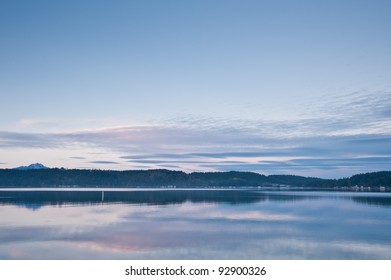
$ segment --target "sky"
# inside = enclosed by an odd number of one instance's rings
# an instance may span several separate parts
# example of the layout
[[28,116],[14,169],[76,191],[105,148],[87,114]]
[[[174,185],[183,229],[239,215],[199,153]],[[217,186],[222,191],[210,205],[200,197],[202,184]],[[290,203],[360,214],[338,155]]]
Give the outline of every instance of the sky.
[[378,0],[299,1],[235,0],[132,0],[90,0],[47,1],[1,0],[0,5],[0,168],[11,168],[38,162],[50,167],[107,169],[121,170],[134,169],[169,169],[186,171],[249,171],[265,174],[291,174],[329,178],[339,178],[372,171],[391,170],[391,2]]

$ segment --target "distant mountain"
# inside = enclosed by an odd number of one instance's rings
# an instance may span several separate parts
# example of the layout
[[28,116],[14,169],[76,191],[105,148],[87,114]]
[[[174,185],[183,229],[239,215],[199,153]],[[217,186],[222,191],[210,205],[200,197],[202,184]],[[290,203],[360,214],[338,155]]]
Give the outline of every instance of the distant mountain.
[[49,169],[49,168],[40,163],[33,163],[35,164],[31,164],[27,166],[21,166],[13,169],[18,170],[30,170],[45,169]]
[[0,169],[0,187],[121,187],[125,188],[142,187],[184,187],[188,188],[233,187],[260,187],[265,188],[269,187],[273,188],[278,187],[282,188],[291,187],[296,187],[309,189],[354,188],[376,188],[380,190],[390,190],[391,186],[391,171],[385,171],[354,175],[352,177],[340,179],[326,179],[289,175],[270,175],[268,176],[251,172],[239,172],[235,171],[225,172],[198,172],[188,173],[163,169],[149,170],[130,170],[124,171],[102,170],[88,170],[56,168],[48,168],[40,164],[34,164],[29,166],[16,169]]

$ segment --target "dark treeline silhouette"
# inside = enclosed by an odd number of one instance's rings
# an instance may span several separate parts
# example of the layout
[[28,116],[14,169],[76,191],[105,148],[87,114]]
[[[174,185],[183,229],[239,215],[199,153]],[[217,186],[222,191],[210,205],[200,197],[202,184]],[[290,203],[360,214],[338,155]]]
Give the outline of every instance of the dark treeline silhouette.
[[355,175],[349,178],[337,179],[324,179],[291,175],[272,175],[266,176],[261,174],[250,172],[238,172],[234,171],[226,172],[199,172],[187,173],[180,171],[174,171],[162,169],[150,170],[137,170],[121,171],[99,170],[90,170],[55,168],[50,168],[46,169],[28,170],[6,169],[0,169],[0,187],[165,187],[169,186],[184,187],[232,187],[283,186],[308,187],[325,188],[361,186],[366,187],[372,187],[391,186],[391,171],[386,171],[361,174]]

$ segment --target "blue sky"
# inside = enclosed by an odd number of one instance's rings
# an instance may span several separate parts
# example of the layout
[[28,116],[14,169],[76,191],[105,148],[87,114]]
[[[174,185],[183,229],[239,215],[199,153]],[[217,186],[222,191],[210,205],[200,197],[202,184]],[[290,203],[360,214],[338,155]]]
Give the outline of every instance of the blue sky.
[[391,39],[391,1],[229,1],[178,1],[25,1],[0,1],[0,169],[40,162],[52,167],[118,169],[137,169],[166,168],[187,171],[212,171],[245,170],[268,174],[295,174],[331,178],[348,176],[356,173],[390,169],[391,159]]

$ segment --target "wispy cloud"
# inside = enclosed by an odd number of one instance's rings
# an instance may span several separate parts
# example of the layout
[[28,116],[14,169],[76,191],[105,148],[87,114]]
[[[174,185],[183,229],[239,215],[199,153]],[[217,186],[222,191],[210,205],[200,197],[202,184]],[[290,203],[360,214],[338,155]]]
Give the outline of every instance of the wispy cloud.
[[18,124],[25,127],[53,127],[58,125],[58,122],[46,120],[28,119],[22,119],[18,121]]
[[[259,135],[253,131],[249,132],[246,129],[237,134],[238,128],[234,128],[235,133],[229,133],[228,129],[221,131],[199,130],[199,128],[130,127],[116,127],[97,130],[74,132],[59,134],[0,133],[1,138],[0,145],[5,148],[56,148],[78,146],[100,147],[110,153],[118,154],[118,161],[108,160],[92,160],[88,163],[104,165],[121,164],[127,163],[128,167],[157,168],[181,168],[188,171],[197,170],[218,170],[222,171],[235,170],[255,171],[262,173],[296,173],[304,175],[312,175],[320,170],[328,170],[349,169],[351,173],[369,170],[387,169],[391,162],[391,135],[371,135],[304,137],[275,138]],[[72,157],[78,159],[89,159],[88,155],[83,155],[79,157]]]
[[90,161],[90,163],[97,164],[119,164],[118,162],[108,161]]
[[[189,171],[198,170],[245,170],[266,173],[297,173],[309,175],[329,170],[328,177],[340,171],[348,174],[366,171],[388,169],[391,163],[391,123],[390,117],[391,99],[390,94],[383,93],[373,96],[364,92],[343,96],[311,109],[307,115],[291,120],[257,120],[219,119],[207,117],[188,116],[178,120],[166,120],[159,124],[138,126],[134,125],[120,126],[55,133],[27,133],[0,131],[0,149],[67,149],[87,147],[99,149],[99,157],[86,153],[79,156],[68,156],[68,158],[84,160],[88,163],[103,165],[123,165],[130,168],[178,168]],[[111,160],[101,160],[102,157]]]
[[0,131],[0,147],[5,148],[53,148],[58,145],[58,141],[56,136],[51,134],[27,133],[20,133],[14,132]]

